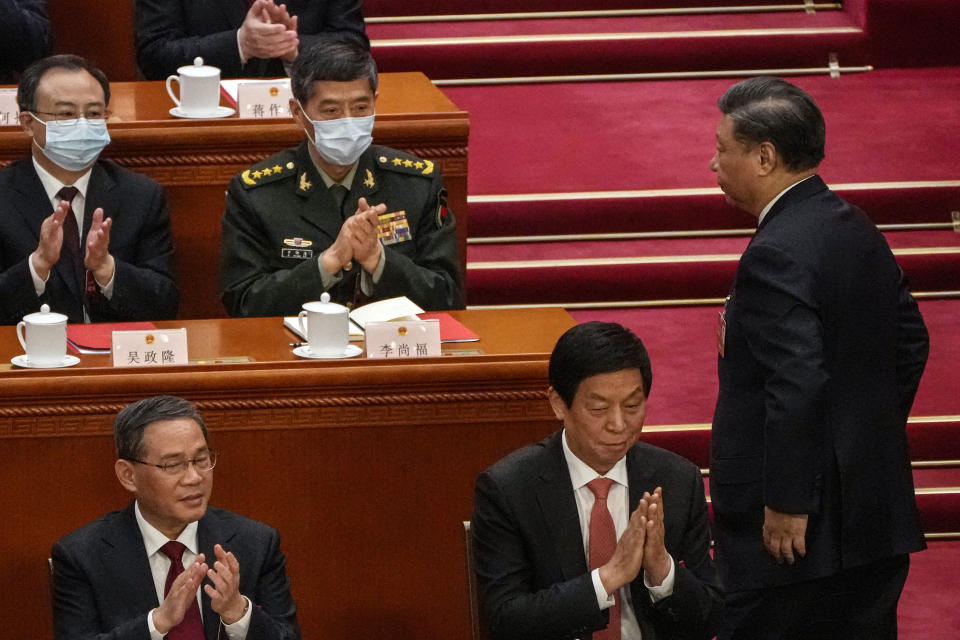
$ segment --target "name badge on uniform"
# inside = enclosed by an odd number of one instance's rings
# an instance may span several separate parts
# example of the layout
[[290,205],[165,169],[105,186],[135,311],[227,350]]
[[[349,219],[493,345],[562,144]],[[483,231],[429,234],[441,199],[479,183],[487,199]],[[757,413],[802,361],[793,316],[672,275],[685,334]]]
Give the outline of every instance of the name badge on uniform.
[[386,213],[378,216],[378,236],[383,245],[390,245],[411,240],[411,233],[405,211],[396,211],[398,212]]
[[312,241],[298,237],[287,238],[283,241],[285,246],[281,250],[281,258],[305,259],[309,259],[313,257],[313,250],[308,248],[314,243]]

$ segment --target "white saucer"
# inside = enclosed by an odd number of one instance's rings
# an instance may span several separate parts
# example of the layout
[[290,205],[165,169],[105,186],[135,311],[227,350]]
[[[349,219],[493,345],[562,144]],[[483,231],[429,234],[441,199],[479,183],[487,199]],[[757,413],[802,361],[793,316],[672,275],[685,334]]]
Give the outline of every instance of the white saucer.
[[74,355],[66,354],[62,362],[54,365],[39,365],[30,363],[30,362],[26,354],[22,354],[11,359],[11,363],[16,366],[24,368],[30,368],[47,369],[68,367],[73,366],[79,363],[80,359]]
[[235,109],[228,107],[218,106],[214,113],[202,115],[187,113],[182,111],[180,107],[175,107],[170,109],[169,112],[173,116],[181,118],[200,119],[208,119],[221,118],[231,116],[236,113]]
[[313,359],[334,359],[351,358],[361,354],[363,351],[358,345],[349,344],[344,351],[342,355],[333,356],[321,355],[317,355],[310,353],[308,346],[300,346],[293,349],[293,353],[299,357]]

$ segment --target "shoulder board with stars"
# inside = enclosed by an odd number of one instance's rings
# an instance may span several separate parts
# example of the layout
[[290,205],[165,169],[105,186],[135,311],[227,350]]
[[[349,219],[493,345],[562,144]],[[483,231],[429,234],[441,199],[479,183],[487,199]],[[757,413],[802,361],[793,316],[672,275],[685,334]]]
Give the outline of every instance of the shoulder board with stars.
[[381,153],[377,158],[377,163],[380,168],[409,174],[431,177],[434,175],[435,167],[434,162],[411,155],[394,152],[389,153]]
[[243,185],[246,189],[250,189],[262,185],[271,183],[284,178],[292,177],[296,175],[296,165],[294,161],[277,162],[274,158],[274,161],[267,161],[252,167],[244,171],[240,174],[240,178]]

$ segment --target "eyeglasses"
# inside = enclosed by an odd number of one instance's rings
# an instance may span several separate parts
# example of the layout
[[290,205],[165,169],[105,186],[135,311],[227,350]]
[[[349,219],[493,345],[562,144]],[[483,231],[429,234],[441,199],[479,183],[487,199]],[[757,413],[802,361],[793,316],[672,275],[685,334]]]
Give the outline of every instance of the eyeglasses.
[[66,109],[56,112],[31,111],[28,113],[51,116],[51,120],[59,121],[74,120],[82,117],[88,120],[103,120],[109,117],[110,113],[109,109],[93,108],[82,113],[70,109]]
[[214,468],[217,462],[219,456],[219,452],[211,450],[193,459],[176,462],[171,462],[160,464],[151,463],[144,461],[130,458],[126,458],[127,461],[157,468],[167,475],[172,476],[178,476],[184,474],[191,463],[199,473],[204,473],[208,472]]

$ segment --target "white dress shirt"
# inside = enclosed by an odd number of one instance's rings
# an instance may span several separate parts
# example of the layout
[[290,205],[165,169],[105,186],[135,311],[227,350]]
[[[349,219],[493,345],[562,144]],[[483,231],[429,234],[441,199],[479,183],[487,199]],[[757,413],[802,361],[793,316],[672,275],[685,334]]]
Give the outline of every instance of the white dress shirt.
[[[48,172],[33,158],[34,167],[51,205],[51,214],[62,201],[58,194],[60,189],[66,186],[72,186],[77,188],[78,192],[71,202],[71,207],[76,219],[80,245],[80,255],[84,256],[84,246],[83,227],[86,199],[92,168],[88,170],[71,185],[63,184]],[[31,257],[28,264],[37,297],[44,294],[47,280],[41,279],[35,269]],[[115,274],[106,285],[100,287],[101,294],[109,300],[112,296]]]
[[[163,602],[166,579],[171,565],[171,559],[159,549],[170,540],[144,519],[139,508],[139,504],[135,502],[135,516],[142,536],[159,602]],[[186,546],[181,561],[185,568],[191,566],[199,552],[197,534],[198,522],[192,522],[186,526],[176,540]],[[247,598],[247,610],[241,619],[232,624],[221,623],[229,640],[245,640],[252,615],[252,608]],[[147,616],[148,627],[152,640],[163,640],[165,636],[156,629],[153,619],[154,608]],[[202,617],[203,611],[200,590],[203,586],[197,589],[197,601]],[[215,559],[206,558],[208,566],[212,566]]]
[[[578,457],[569,449],[565,429],[562,434],[562,447],[574,490],[583,540],[585,557],[589,566],[589,521],[595,498],[587,484],[598,477],[613,479],[607,498],[607,505],[613,520],[618,541],[626,529],[629,519],[629,484],[625,457],[620,459],[606,475],[601,476]],[[633,609],[629,583],[619,589],[621,605],[621,640],[640,640],[642,635]],[[670,571],[660,586],[651,586],[644,575],[644,583],[648,590],[652,603],[672,595],[675,578],[674,564],[671,556]],[[602,611],[616,603],[612,593],[608,596],[599,577],[599,569],[593,569],[591,575],[599,607]]]
[[813,174],[802,179],[790,185],[782,191],[769,202],[767,204],[762,210],[758,217],[758,226],[761,224],[764,218],[777,201],[786,193],[795,186],[817,174]]

